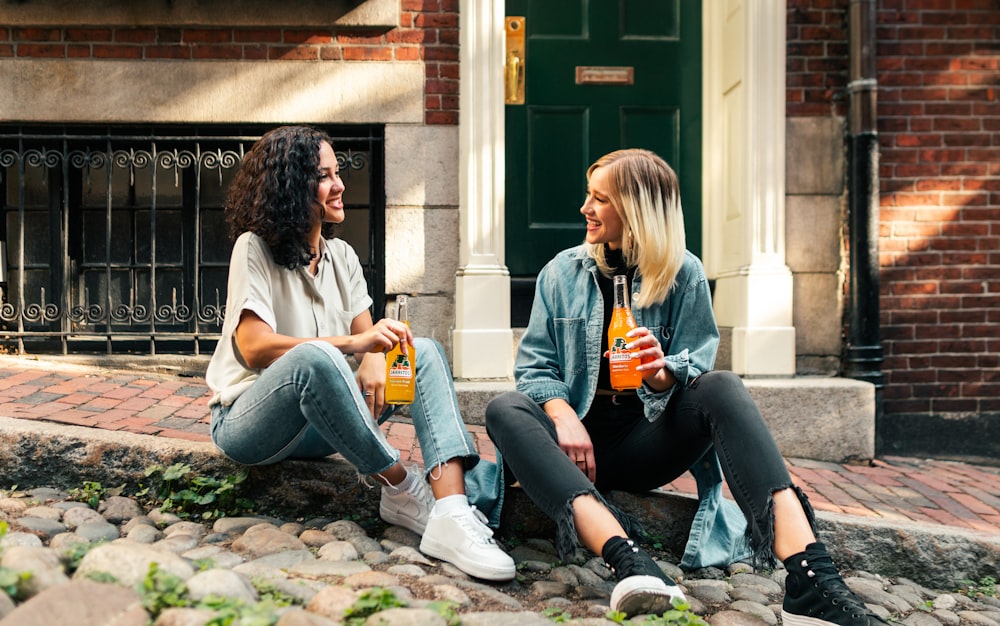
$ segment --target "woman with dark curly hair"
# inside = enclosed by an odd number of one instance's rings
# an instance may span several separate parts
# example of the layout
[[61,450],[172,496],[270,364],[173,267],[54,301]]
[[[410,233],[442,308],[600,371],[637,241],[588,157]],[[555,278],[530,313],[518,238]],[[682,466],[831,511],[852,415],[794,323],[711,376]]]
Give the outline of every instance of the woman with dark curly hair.
[[[452,563],[468,574],[488,580],[511,580],[515,573],[514,561],[497,546],[483,514],[470,504],[465,485],[468,472],[490,469],[480,461],[460,415],[450,370],[440,344],[430,339],[414,338],[407,324],[386,318],[374,323],[369,308],[372,303],[357,255],[346,242],[332,237],[331,227],[345,219],[342,184],[331,139],[319,130],[295,125],[269,131],[248,151],[230,189],[225,212],[235,241],[231,259],[226,312],[221,337],[205,376],[214,396],[210,399],[212,440],[228,457],[243,464],[262,465],[290,458],[318,458],[339,452],[363,475],[375,477],[382,484],[380,515],[384,520],[422,535],[420,549],[429,555]],[[397,407],[385,404],[386,352],[402,340],[416,349],[416,393],[411,412],[426,468],[422,474],[405,468],[379,426]],[[351,353],[358,364],[356,375],[346,359]]]

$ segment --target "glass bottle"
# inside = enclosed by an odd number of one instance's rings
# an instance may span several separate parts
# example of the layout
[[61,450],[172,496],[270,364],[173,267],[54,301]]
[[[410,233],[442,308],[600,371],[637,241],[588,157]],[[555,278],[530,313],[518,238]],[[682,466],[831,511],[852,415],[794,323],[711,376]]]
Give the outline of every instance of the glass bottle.
[[[415,348],[403,339],[386,354],[386,383],[385,400],[387,404],[402,405],[412,403],[414,398],[416,353]],[[403,322],[409,327],[408,314],[408,297],[404,295],[398,295],[396,301],[396,319]]]
[[627,279],[625,275],[614,275],[614,307],[608,333],[609,367],[611,387],[620,391],[639,388],[642,382],[641,374],[636,369],[640,362],[638,358],[633,357],[638,349],[629,350],[625,348],[630,339],[625,335],[636,326],[631,310]]

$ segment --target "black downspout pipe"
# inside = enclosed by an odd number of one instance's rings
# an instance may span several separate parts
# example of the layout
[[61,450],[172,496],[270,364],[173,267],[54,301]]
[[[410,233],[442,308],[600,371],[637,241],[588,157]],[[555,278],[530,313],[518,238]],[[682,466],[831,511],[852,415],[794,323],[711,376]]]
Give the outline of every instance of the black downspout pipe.
[[882,395],[886,380],[882,371],[883,353],[880,337],[880,288],[878,247],[879,225],[879,200],[877,110],[876,52],[875,48],[876,0],[849,0],[849,111],[848,146],[849,274],[849,325],[846,350],[843,366],[846,377],[873,383],[875,387],[876,433],[882,416]]

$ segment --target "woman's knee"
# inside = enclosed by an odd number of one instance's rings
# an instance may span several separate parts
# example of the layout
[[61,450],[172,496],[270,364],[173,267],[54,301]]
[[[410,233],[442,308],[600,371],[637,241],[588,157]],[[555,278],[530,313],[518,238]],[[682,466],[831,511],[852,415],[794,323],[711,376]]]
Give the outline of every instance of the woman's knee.
[[700,390],[713,397],[728,397],[734,394],[746,394],[748,393],[742,379],[734,373],[730,371],[719,370],[721,371],[710,371],[703,374],[697,378],[696,385]]
[[524,394],[516,391],[508,391],[496,397],[488,403],[485,412],[485,424],[488,431],[495,431],[509,425],[517,419],[519,414],[523,414],[525,409],[530,409],[528,405],[535,403]]
[[420,359],[430,357],[436,355],[443,359],[445,358],[443,346],[435,339],[424,337],[415,337],[413,344],[417,354],[418,364]]
[[289,360],[300,368],[323,371],[333,368],[340,370],[344,368],[350,368],[345,355],[338,349],[326,342],[317,340],[313,340],[297,345],[283,355],[279,360]]

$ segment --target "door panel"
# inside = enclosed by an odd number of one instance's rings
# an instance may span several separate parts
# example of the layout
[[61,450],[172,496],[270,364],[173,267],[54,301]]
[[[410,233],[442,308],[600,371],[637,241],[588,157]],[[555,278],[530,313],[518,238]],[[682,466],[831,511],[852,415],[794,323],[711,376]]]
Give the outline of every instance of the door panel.
[[[507,15],[525,15],[525,105],[506,105],[506,261],[513,277],[532,277],[558,251],[583,241],[584,222],[578,211],[586,190],[585,171],[591,162],[607,152],[624,147],[646,147],[663,156],[680,175],[689,249],[700,252],[700,173],[701,8],[699,0],[582,0],[568,1],[506,0]],[[577,67],[632,68],[633,84],[578,83]]]

